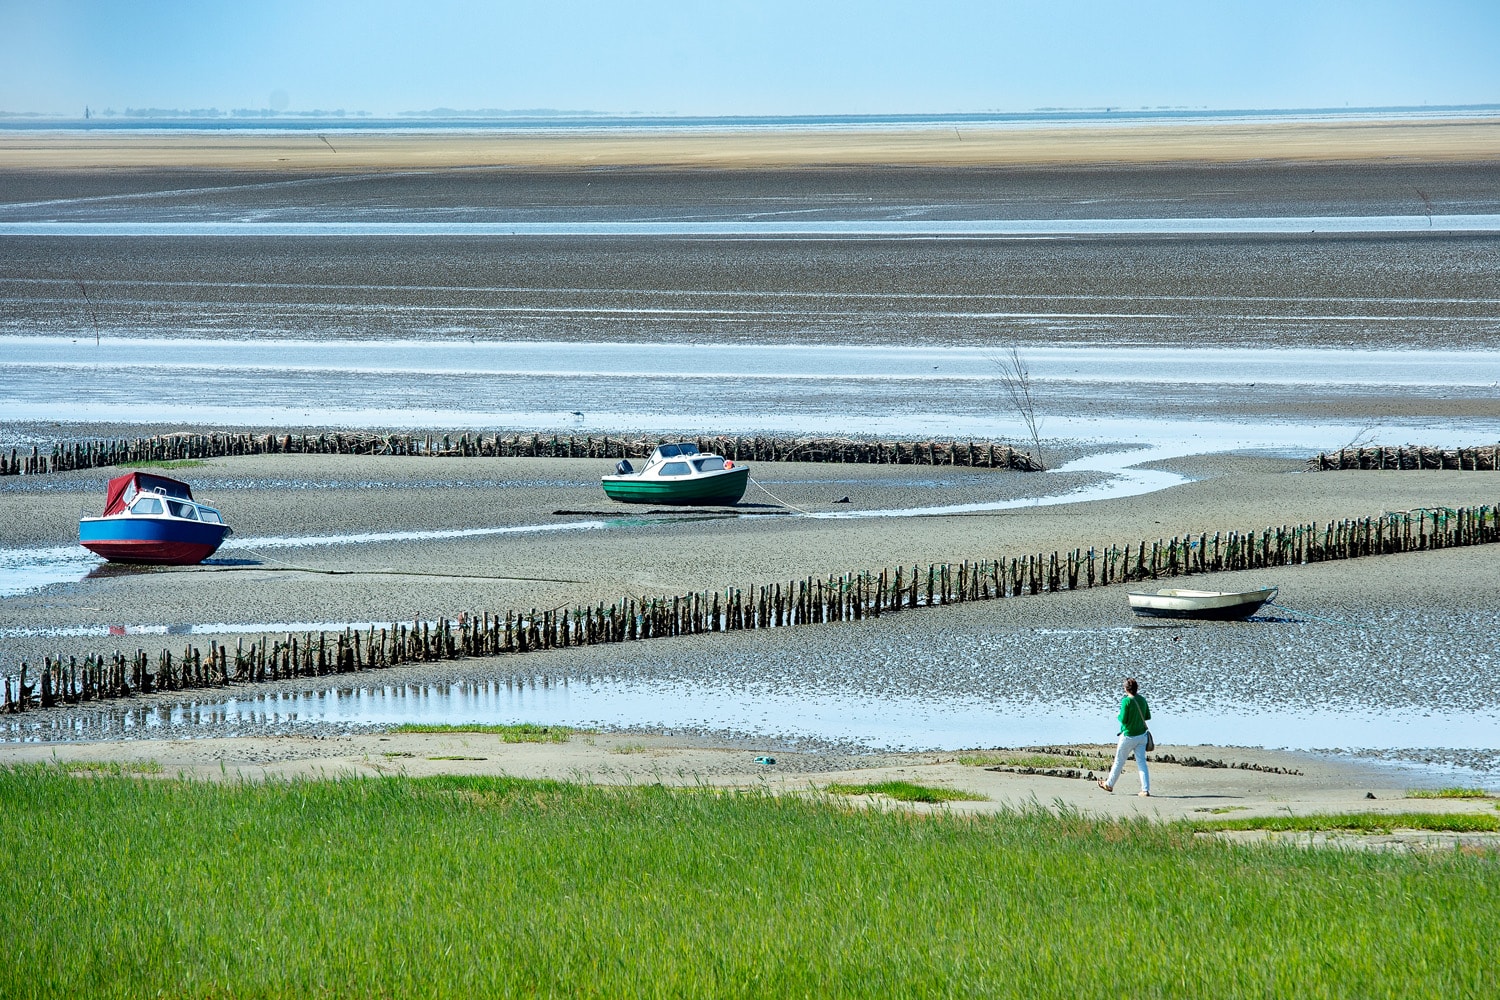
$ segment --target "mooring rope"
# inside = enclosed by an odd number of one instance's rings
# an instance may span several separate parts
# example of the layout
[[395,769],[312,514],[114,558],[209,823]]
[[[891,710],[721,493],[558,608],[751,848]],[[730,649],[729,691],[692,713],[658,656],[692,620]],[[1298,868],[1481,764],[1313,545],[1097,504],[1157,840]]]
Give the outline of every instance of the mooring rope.
[[788,502],[772,493],[758,481],[749,477],[749,481],[753,484],[773,500],[803,515],[811,515],[811,512]]

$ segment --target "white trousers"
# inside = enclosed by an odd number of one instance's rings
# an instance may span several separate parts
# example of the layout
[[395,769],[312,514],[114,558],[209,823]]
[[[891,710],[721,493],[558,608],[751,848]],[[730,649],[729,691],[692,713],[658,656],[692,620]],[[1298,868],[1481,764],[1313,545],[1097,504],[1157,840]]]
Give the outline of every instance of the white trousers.
[[1121,773],[1125,762],[1132,754],[1136,757],[1143,791],[1149,792],[1150,787],[1145,746],[1147,741],[1147,733],[1136,736],[1120,735],[1113,766],[1105,783],[1113,789]]

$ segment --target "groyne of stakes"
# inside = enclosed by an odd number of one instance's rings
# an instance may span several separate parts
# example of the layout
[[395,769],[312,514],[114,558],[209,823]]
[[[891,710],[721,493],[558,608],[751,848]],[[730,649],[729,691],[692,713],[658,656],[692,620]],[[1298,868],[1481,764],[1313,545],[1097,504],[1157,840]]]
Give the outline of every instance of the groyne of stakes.
[[140,438],[63,442],[0,454],[0,475],[34,475],[142,463],[181,461],[249,455],[347,455],[516,458],[530,457],[608,459],[645,458],[660,444],[687,441],[736,461],[940,465],[1041,472],[1043,466],[1029,453],[997,441],[899,441],[767,436],[599,436],[461,433],[453,434],[322,433],[315,434],[177,433]]
[[1308,460],[1307,467],[1312,471],[1370,470],[1500,471],[1500,444],[1486,446],[1445,449],[1410,445],[1393,447],[1352,447],[1319,454]]
[[[192,646],[150,654],[143,650],[45,658],[37,671],[23,662],[18,676],[4,675],[3,713],[144,694],[358,672],[392,666],[473,657],[512,656],[538,650],[645,640],[662,637],[856,621],[931,606],[1012,598],[1219,571],[1250,570],[1500,542],[1500,511],[1488,505],[1475,508],[1414,510],[1339,521],[1180,536],[1150,543],[938,564],[795,579],[782,583],[653,597],[628,597],[612,603],[541,610],[472,612],[380,628],[289,635],[230,647],[212,640],[206,650]],[[544,673],[531,679],[551,683]]]
[[[366,455],[451,457],[644,458],[659,444],[686,440],[737,461],[940,465],[1041,472],[1042,466],[1030,453],[998,441],[900,441],[768,436],[596,436],[482,433],[414,434],[333,433],[267,434],[227,433],[173,433],[145,437],[63,442],[0,451],[0,476],[42,474],[142,463],[181,461],[249,455]],[[1369,470],[1500,471],[1500,444],[1448,449],[1414,445],[1347,448],[1315,455],[1306,462],[1312,471]]]

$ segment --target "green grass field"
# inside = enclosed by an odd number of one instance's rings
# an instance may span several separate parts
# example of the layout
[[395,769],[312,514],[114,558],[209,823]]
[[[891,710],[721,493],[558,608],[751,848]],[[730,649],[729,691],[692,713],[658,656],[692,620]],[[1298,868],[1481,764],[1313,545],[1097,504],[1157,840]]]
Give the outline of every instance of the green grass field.
[[986,796],[955,789],[927,786],[905,781],[887,781],[876,783],[854,784],[831,783],[824,790],[830,794],[860,796],[883,796],[897,801],[926,803],[931,804],[956,801],[984,801]]
[[194,459],[177,459],[175,460],[143,460],[131,462],[118,463],[116,467],[122,469],[176,469],[200,467],[206,464],[204,460]]
[[1497,996],[1500,985],[1492,953],[1500,908],[1500,866],[1493,851],[1402,855],[1225,844],[1184,827],[1029,813],[973,818],[848,807],[846,800],[654,787],[605,788],[507,779],[385,779],[238,784],[76,774],[49,767],[0,772],[0,924],[5,929],[0,997],[485,997],[498,996],[813,997],[1267,997]]
[[1495,797],[1482,788],[1450,787],[1449,788],[1412,790],[1407,793],[1407,798],[1446,799],[1485,799]]

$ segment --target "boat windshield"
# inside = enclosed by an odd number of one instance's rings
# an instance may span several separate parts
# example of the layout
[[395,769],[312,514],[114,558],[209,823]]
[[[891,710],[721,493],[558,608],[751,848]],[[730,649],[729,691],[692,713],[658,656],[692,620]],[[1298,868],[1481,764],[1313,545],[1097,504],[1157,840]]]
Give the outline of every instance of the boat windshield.
[[170,512],[173,516],[184,519],[198,520],[194,504],[168,499],[167,502]]
[[217,524],[222,523],[221,517],[217,511],[211,508],[203,507],[199,507],[198,510],[199,519],[205,522]]
[[719,471],[725,470],[725,460],[721,457],[711,456],[694,460],[692,464],[697,471],[701,473]]
[[676,476],[685,476],[690,474],[690,469],[688,463],[684,462],[668,462],[663,465],[659,473],[661,477]]
[[671,458],[681,456],[690,456],[700,454],[697,447],[694,443],[680,442],[681,443],[660,445],[657,450],[662,458]]
[[138,499],[131,507],[132,513],[139,515],[158,515],[164,512],[161,500],[153,496],[146,496]]

